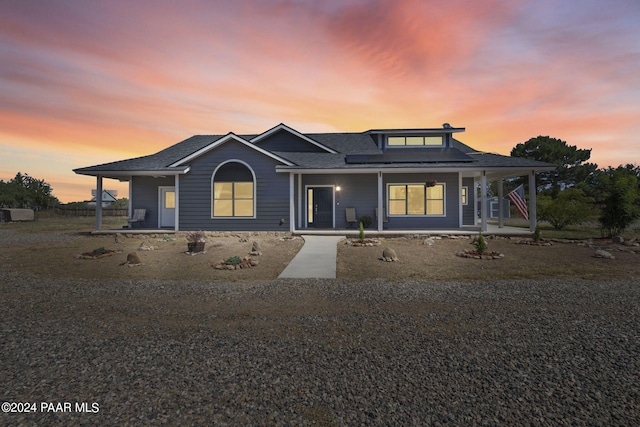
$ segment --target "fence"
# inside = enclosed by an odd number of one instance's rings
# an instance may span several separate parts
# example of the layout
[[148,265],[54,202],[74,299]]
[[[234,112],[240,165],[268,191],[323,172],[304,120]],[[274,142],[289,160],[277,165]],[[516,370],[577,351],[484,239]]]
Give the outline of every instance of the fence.
[[[60,205],[54,207],[54,212],[59,215],[68,216],[96,216],[96,211],[95,207],[68,207]],[[102,208],[102,216],[128,216],[128,208]]]

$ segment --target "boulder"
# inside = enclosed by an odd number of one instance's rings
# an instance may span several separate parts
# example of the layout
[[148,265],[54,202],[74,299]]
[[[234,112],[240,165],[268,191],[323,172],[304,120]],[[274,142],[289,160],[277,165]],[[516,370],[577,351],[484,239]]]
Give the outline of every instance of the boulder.
[[256,256],[262,255],[261,254],[261,246],[259,242],[258,241],[254,241],[252,245],[252,248],[250,254]]
[[610,253],[602,249],[597,249],[595,252],[595,257],[598,258],[611,259],[615,259],[615,257]]
[[131,264],[141,264],[142,262],[137,252],[132,252],[127,255],[127,262]]
[[382,260],[390,262],[395,261],[399,261],[399,259],[394,249],[390,248],[386,247],[388,248],[384,248],[383,253],[381,258]]
[[612,236],[612,242],[616,244],[623,244],[624,242],[624,238],[621,236]]

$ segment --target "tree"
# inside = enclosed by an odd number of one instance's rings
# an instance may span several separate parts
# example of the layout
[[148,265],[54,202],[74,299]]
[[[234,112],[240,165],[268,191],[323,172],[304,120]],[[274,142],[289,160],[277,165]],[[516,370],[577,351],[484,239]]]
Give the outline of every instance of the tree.
[[630,170],[619,166],[617,169],[610,168],[602,173],[600,177],[601,186],[606,195],[603,201],[604,206],[599,219],[603,233],[609,236],[621,234],[634,221],[640,217],[640,211],[638,208],[639,194],[640,194],[638,187],[639,183],[638,176],[630,172]]
[[584,180],[597,169],[597,165],[592,163],[585,163],[590,157],[591,149],[579,149],[575,146],[568,145],[565,141],[547,136],[539,136],[530,139],[524,143],[517,144],[511,151],[511,156],[525,158],[554,164],[558,167],[553,171],[540,173],[537,180],[538,192],[557,196],[563,189],[574,187]]
[[31,208],[38,209],[47,207],[59,203],[58,199],[53,195],[51,186],[43,180],[39,180],[28,175],[18,172],[15,177],[7,182],[0,181],[0,206],[18,208]]
[[542,195],[537,198],[538,218],[549,222],[557,231],[571,225],[576,225],[586,221],[593,215],[593,211],[592,207],[594,199],[585,195],[583,191],[577,188],[569,188],[559,193],[555,198],[549,195]]

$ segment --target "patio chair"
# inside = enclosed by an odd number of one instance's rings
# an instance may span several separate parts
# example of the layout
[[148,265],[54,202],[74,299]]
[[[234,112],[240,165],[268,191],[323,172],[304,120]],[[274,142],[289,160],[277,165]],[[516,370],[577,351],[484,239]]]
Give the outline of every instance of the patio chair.
[[146,209],[135,209],[133,215],[131,219],[128,219],[129,228],[133,228],[137,225],[142,225],[144,222],[146,214]]
[[[388,222],[388,218],[387,218],[385,209],[383,207],[383,223],[387,223]],[[375,208],[375,213],[376,223],[378,219],[378,208]]]
[[346,221],[349,225],[353,225],[357,224],[357,220],[356,209],[354,208],[346,208],[345,211]]

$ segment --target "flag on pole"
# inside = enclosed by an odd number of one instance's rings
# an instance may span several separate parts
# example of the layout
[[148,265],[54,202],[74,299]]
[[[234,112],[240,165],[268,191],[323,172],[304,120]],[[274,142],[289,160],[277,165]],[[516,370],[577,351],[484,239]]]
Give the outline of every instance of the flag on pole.
[[506,196],[516,207],[521,215],[525,220],[529,220],[528,213],[528,209],[525,197],[523,184],[522,184],[512,191]]

